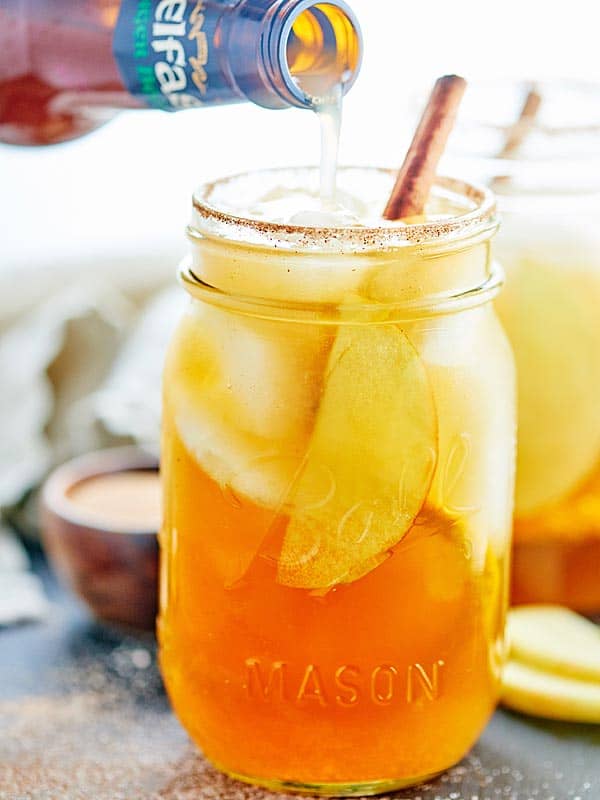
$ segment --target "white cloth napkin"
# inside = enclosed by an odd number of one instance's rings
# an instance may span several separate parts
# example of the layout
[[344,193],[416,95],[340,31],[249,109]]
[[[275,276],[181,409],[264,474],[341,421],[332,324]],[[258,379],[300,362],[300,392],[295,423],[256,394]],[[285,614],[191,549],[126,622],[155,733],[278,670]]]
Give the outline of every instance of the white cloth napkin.
[[45,596],[41,581],[29,571],[30,565],[27,555],[23,547],[9,530],[0,526],[0,627],[18,622],[42,620],[46,617],[50,609],[50,605]]
[[[158,445],[160,421],[161,371],[168,340],[186,297],[181,289],[171,289],[148,300],[144,289],[136,294],[117,289],[112,282],[90,279],[55,288],[26,312],[0,323],[0,512],[10,510],[32,488],[37,487],[54,465],[81,453],[130,440]],[[40,581],[30,572],[26,552],[6,525],[0,528],[0,625],[43,618],[49,609]]]

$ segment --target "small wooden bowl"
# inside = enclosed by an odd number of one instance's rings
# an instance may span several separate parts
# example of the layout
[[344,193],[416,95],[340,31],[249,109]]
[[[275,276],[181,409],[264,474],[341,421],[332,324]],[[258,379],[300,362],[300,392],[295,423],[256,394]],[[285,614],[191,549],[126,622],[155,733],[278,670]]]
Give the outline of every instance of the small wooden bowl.
[[100,620],[145,629],[154,629],[157,610],[158,584],[158,553],[157,530],[137,529],[131,525],[115,527],[82,512],[69,496],[77,485],[97,476],[132,471],[158,471],[158,462],[156,457],[135,447],[123,447],[94,452],[68,462],[58,468],[49,476],[42,489],[41,500],[42,539],[49,557],[57,572]]

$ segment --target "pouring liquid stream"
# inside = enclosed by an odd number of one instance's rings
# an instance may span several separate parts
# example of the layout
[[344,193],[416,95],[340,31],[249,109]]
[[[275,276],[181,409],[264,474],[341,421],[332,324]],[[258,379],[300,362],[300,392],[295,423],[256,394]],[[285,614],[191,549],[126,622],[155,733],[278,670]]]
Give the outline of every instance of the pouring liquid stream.
[[343,84],[340,82],[334,86],[329,97],[315,106],[320,128],[321,148],[320,173],[320,198],[323,210],[332,210],[336,203],[336,177],[338,160],[342,113]]
[[321,209],[324,213],[336,211],[336,181],[344,88],[350,77],[350,72],[345,70],[340,74],[332,74],[328,71],[305,75],[297,82],[309,99],[311,106],[317,117],[320,130],[320,176],[319,197]]

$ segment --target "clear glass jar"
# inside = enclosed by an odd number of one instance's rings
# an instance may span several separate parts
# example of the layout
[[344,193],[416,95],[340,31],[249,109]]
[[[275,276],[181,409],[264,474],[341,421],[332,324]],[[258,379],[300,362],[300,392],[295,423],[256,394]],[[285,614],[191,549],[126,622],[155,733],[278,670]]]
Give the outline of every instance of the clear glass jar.
[[562,603],[582,612],[600,612],[600,120],[600,85],[559,81],[536,84],[541,100],[539,113],[510,157],[497,157],[529,90],[528,84],[503,83],[471,88],[463,112],[463,124],[454,137],[455,146],[479,155],[460,163],[461,170],[495,188],[503,224],[494,246],[507,275],[507,284],[496,305],[516,355],[518,379],[518,412],[519,424],[512,580],[512,598],[515,603],[536,602]]
[[[171,344],[165,372],[162,468],[165,492],[159,634],[163,675],[176,714],[212,763],[236,778],[273,788],[336,795],[372,794],[419,782],[457,762],[473,744],[495,707],[501,666],[513,487],[515,424],[513,358],[491,302],[502,280],[490,257],[490,240],[497,227],[491,195],[455,180],[439,179],[428,214],[433,221],[401,227],[311,228],[265,222],[243,215],[244,200],[282,185],[292,191],[319,180],[317,170],[277,170],[240,176],[203,187],[196,195],[189,235],[193,251],[180,276],[192,299]],[[364,199],[385,197],[394,176],[382,170],[344,169],[339,174],[340,191],[359,187]]]

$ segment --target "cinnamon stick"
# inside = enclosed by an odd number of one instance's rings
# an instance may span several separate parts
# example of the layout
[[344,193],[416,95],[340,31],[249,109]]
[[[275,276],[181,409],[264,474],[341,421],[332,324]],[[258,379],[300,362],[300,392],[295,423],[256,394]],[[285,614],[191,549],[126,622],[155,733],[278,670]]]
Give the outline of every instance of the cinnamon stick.
[[466,81],[461,77],[454,75],[447,75],[437,80],[397,178],[383,215],[385,219],[394,220],[422,214],[435,177],[436,170],[455,120],[459,104],[466,88]]
[[542,97],[533,85],[527,94],[518,118],[514,124],[507,130],[505,142],[498,154],[498,158],[507,158],[513,156],[534,126],[542,101]]

